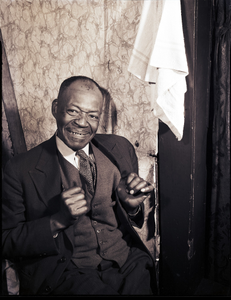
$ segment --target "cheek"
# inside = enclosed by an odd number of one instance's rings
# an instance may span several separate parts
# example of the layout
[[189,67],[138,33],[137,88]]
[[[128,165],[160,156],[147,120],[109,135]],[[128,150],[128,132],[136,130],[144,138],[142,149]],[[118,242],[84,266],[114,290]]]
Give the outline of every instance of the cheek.
[[96,125],[92,125],[91,128],[93,133],[97,133],[96,132],[98,128],[98,124]]
[[71,121],[67,119],[65,115],[60,115],[59,118],[55,119],[57,120],[57,123],[58,127],[63,127],[68,123]]

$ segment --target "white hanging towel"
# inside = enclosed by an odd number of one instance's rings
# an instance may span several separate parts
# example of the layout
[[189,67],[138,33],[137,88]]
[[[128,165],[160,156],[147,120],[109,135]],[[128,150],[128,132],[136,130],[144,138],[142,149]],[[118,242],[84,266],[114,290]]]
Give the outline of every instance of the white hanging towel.
[[179,141],[183,138],[184,118],[184,95],[187,90],[186,81],[186,77],[188,74],[188,68],[184,42],[181,14],[181,7],[180,0],[144,0],[142,12],[138,31],[134,46],[130,60],[128,70],[130,72],[142,80],[157,83],[151,85],[152,92],[151,97],[151,107],[155,116],[168,125]]

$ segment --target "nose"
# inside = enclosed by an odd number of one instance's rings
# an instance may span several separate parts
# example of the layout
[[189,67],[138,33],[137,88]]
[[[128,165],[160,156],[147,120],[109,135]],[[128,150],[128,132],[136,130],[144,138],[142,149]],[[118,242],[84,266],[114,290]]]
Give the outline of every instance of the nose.
[[87,127],[88,125],[87,115],[85,113],[81,113],[81,115],[73,121],[78,125],[82,127]]

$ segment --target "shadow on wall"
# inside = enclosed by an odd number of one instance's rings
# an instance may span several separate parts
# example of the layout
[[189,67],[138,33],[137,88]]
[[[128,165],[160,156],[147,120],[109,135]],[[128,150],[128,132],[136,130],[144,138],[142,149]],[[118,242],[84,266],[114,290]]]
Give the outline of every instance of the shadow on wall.
[[104,96],[103,113],[100,123],[98,132],[101,133],[114,133],[115,127],[117,124],[117,112],[116,107],[114,101],[111,96],[109,92],[105,89],[101,87],[101,90]]

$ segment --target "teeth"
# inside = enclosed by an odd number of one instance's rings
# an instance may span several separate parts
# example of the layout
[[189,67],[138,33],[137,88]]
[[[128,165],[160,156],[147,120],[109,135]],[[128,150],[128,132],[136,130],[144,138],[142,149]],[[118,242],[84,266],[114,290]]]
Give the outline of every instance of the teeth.
[[77,132],[70,130],[72,129],[67,129],[71,134],[80,136],[84,135],[83,136],[88,134],[88,132]]
[[83,135],[83,133],[73,132],[71,131],[72,134],[77,135]]

